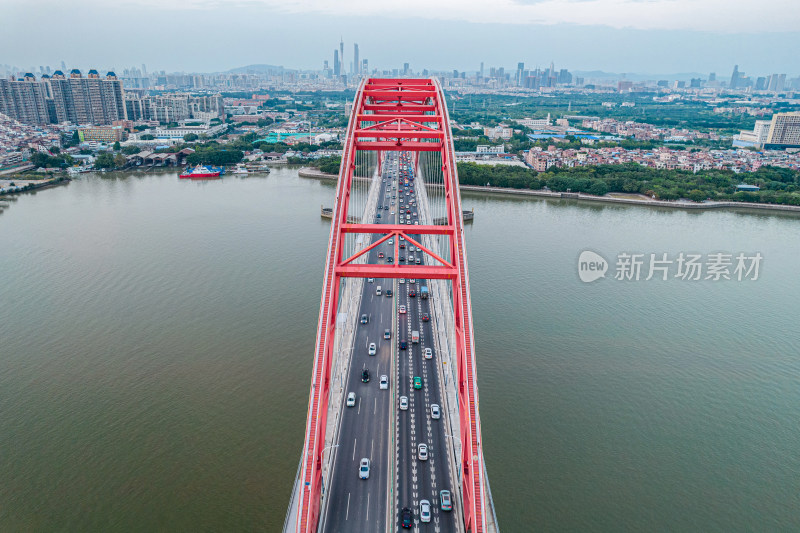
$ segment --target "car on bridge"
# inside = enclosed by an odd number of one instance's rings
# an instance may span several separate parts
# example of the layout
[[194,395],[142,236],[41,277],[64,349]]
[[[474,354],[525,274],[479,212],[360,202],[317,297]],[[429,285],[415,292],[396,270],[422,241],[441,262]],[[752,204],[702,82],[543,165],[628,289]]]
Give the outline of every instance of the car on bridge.
[[402,350],[406,350],[407,348],[407,341],[403,340],[401,340],[399,344],[399,348]]
[[384,258],[385,256],[384,252],[378,252],[378,258]]
[[376,343],[373,342],[369,344],[368,349],[368,353],[371,357],[372,356],[376,355]]
[[401,519],[401,524],[402,528],[408,529],[412,527],[413,523],[413,513],[408,507],[404,507],[401,511],[400,515]]
[[430,408],[431,412],[431,418],[437,420],[441,418],[441,413],[440,408],[438,404],[431,404]]
[[360,319],[360,323],[363,324],[367,324],[368,322],[368,315],[366,314],[362,314]]
[[385,329],[384,334],[384,339],[391,339],[391,332],[389,329]]
[[450,491],[445,489],[440,491],[440,506],[443,511],[452,511],[452,502],[451,495]]
[[411,297],[416,297],[416,291],[413,289],[411,289],[408,294],[410,298]]
[[418,459],[421,461],[427,461],[428,457],[428,449],[427,444],[421,442],[418,446]]
[[368,369],[363,369],[362,371],[361,378],[362,382],[366,383],[369,382],[370,378],[370,374]]
[[359,478],[365,480],[369,478],[370,472],[370,460],[367,458],[362,458],[360,462],[359,469]]
[[385,295],[386,293],[386,297],[392,297],[393,295],[392,289],[387,289]]
[[409,400],[407,396],[401,396],[399,399],[399,406],[400,410],[407,410],[409,405]]
[[427,322],[431,319],[430,318],[428,313],[423,313],[422,316],[422,320],[423,322]]
[[356,396],[354,392],[350,392],[347,397],[346,403],[347,407],[351,407],[355,406],[356,402]]
[[424,349],[424,358],[427,359],[432,359],[433,354],[432,353],[432,349],[428,347]]
[[402,314],[406,314],[406,309],[405,305],[400,305],[399,308],[399,313]]
[[381,375],[380,378],[379,384],[379,388],[382,390],[387,390],[388,388],[388,376],[386,375]]
[[424,499],[420,501],[420,521],[424,523],[429,523],[431,520],[431,506],[429,501]]
[[413,388],[418,390],[423,388],[422,387],[422,381],[421,377],[417,376],[416,375],[413,379]]

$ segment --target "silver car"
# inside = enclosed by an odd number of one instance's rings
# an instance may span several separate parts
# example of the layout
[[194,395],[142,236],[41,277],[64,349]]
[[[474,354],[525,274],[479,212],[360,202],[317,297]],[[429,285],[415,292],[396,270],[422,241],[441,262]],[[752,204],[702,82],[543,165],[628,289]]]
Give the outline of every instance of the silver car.
[[431,418],[434,419],[440,419],[441,415],[441,413],[440,408],[438,404],[431,404],[430,411],[431,409]]
[[370,472],[370,460],[367,458],[362,458],[360,462],[359,471],[359,479],[368,479]]
[[421,461],[427,461],[428,457],[428,449],[427,444],[421,442],[418,446],[418,459]]
[[429,501],[424,499],[420,501],[420,522],[427,523],[431,521],[431,506]]
[[347,397],[346,404],[347,407],[354,407],[356,403],[356,396],[354,392],[350,392]]

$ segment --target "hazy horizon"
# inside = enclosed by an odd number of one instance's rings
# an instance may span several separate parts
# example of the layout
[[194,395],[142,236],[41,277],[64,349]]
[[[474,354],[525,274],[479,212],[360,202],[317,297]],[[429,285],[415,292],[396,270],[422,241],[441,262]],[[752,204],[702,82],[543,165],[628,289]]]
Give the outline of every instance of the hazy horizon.
[[[484,11],[487,22],[479,23],[481,3],[474,0],[452,1],[428,2],[430,15],[424,18],[408,16],[421,1],[409,0],[406,12],[364,1],[337,2],[335,9],[318,0],[304,0],[283,4],[268,0],[223,2],[219,0],[128,0],[114,6],[91,0],[69,5],[46,0],[34,8],[20,0],[0,0],[4,23],[0,36],[1,62],[25,70],[42,66],[59,69],[62,59],[68,68],[121,70],[146,64],[149,71],[219,72],[252,64],[269,64],[304,70],[320,70],[325,59],[332,67],[334,50],[344,38],[344,64],[348,72],[355,41],[371,69],[390,70],[409,62],[412,69],[477,71],[482,61],[486,70],[493,66],[514,70],[518,61],[528,68],[548,67],[552,61],[559,69],[649,75],[715,72],[720,80],[729,77],[734,65],[751,77],[784,72],[790,79],[800,75],[800,68],[791,50],[800,49],[800,13],[789,0],[764,1],[755,12],[747,2],[733,0],[500,0]],[[690,18],[718,11],[719,18],[701,23]],[[601,13],[626,11],[616,27],[614,18]],[[595,13],[598,24],[586,24],[584,12]],[[666,15],[678,10],[680,18]],[[687,20],[684,26],[679,26],[681,16]],[[661,22],[649,20],[660,15]]]

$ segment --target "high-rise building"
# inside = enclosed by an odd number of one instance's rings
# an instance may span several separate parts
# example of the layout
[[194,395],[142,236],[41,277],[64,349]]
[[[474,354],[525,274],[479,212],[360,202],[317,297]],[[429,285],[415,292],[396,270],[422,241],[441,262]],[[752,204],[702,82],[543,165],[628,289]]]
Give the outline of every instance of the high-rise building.
[[789,112],[785,113],[777,113],[773,115],[765,148],[775,148],[800,147],[800,112]]
[[354,42],[354,51],[353,66],[354,70],[353,74],[357,75],[360,74],[359,50],[358,44]]
[[45,84],[36,81],[35,76],[31,73],[27,73],[22,80],[14,80],[0,79],[0,112],[20,122],[28,124],[49,124],[50,120],[46,102],[47,92]]
[[113,72],[108,72],[105,78],[101,78],[97,70],[90,70],[85,79],[79,70],[73,68],[68,78],[60,71],[56,71],[48,81],[52,96],[56,121],[73,123],[102,125],[111,124],[115,121],[126,119],[126,113],[122,83]]
[[731,78],[729,85],[729,88],[734,89],[740,87],[740,81],[744,74],[745,73],[740,73],[738,69],[738,65],[735,65]]
[[368,75],[369,71],[368,65],[368,61],[366,58],[362,60],[362,64],[361,71],[364,75]]
[[516,76],[515,78],[515,82],[517,86],[522,86],[523,82],[524,62],[519,62],[517,68]]
[[716,81],[716,76],[715,72],[711,72],[709,75],[708,80],[709,82],[713,82]]
[[481,62],[480,64],[479,77],[482,78],[484,77],[484,62]]
[[339,51],[335,49],[334,52],[334,76],[338,77],[341,73],[341,69],[339,57]]
[[773,92],[781,92],[784,90],[786,75],[784,74],[772,74],[769,78],[767,90]]
[[345,66],[344,51],[344,47],[343,38],[340,37],[340,47],[339,54],[340,68],[340,72],[341,76],[346,74],[344,64]]
[[405,62],[403,68],[403,75],[409,75],[410,73],[410,66],[408,62]]

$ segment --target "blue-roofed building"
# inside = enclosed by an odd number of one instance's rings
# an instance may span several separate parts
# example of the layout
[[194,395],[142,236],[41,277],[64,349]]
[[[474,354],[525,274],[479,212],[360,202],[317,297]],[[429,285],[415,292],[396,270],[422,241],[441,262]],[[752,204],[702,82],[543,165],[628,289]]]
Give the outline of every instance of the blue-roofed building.
[[757,185],[745,184],[740,184],[738,185],[737,186],[737,190],[741,191],[752,192],[756,192],[760,190],[760,187],[756,186]]

